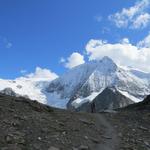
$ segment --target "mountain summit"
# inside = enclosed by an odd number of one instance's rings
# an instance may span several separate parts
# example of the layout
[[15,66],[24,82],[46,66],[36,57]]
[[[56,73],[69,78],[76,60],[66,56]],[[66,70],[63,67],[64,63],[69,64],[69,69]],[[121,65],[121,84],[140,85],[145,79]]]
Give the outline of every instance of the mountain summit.
[[[113,87],[122,95],[123,95],[132,101],[137,102],[142,101],[145,97],[145,96],[150,94],[150,81],[150,74],[145,73],[135,69],[125,68],[118,66],[110,57],[105,56],[101,60],[95,61],[90,61],[88,62],[73,68],[58,78],[52,81],[46,80],[47,81],[40,80],[36,81],[31,79],[25,78],[19,78],[15,80],[6,80],[0,79],[0,91],[7,94],[9,89],[9,94],[13,92],[13,95],[20,96],[29,97],[30,99],[37,100],[42,103],[47,104],[51,106],[62,108],[66,108],[68,105],[68,108],[78,108],[85,103],[91,102],[107,88]],[[129,104],[125,102],[126,105]]]
[[[129,70],[123,68],[114,63],[112,59],[106,56],[101,59],[102,60],[96,61],[91,61],[87,63],[83,64],[72,69],[57,79],[51,82],[48,88],[47,89],[47,93],[48,91],[50,98],[51,96],[57,100],[56,104],[59,100],[60,104],[62,99],[66,99],[66,105],[68,104],[69,107],[73,107],[77,108],[83,104],[89,101],[90,102],[94,100],[96,96],[98,96],[102,91],[108,87],[115,87],[116,90],[122,94],[133,101],[136,102],[143,100],[146,95],[150,92],[149,88],[149,84],[147,84],[146,79],[143,79],[139,77],[134,74]],[[49,100],[50,105],[52,104]]]

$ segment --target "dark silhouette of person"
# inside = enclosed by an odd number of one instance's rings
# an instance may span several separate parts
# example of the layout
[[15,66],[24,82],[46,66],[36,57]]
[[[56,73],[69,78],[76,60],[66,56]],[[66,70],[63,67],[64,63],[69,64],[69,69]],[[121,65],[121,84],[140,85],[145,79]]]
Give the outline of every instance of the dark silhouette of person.
[[92,102],[91,105],[91,113],[95,113],[96,111],[95,106],[95,102]]

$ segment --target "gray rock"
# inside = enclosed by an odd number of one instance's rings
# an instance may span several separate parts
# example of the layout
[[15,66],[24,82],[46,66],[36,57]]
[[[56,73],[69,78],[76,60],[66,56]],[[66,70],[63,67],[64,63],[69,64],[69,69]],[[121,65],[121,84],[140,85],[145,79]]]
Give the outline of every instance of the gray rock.
[[77,148],[73,147],[72,150],[80,150]]
[[15,86],[19,89],[21,89],[23,87],[20,85]]
[[15,144],[13,143],[21,144],[25,144],[24,135],[25,134],[18,132],[17,132],[10,134],[6,135],[5,139],[7,143],[8,143]]
[[12,143],[13,141],[13,135],[12,134],[8,134],[5,138],[6,142],[8,143]]
[[99,143],[99,140],[95,138],[91,138],[92,141],[97,144]]
[[123,137],[122,133],[118,133],[118,137],[122,138]]
[[0,150],[21,150],[23,149],[18,146],[13,144],[11,144],[7,147],[4,147],[0,148]]
[[88,136],[84,136],[84,137],[87,141],[89,139]]
[[[116,111],[113,111],[113,109],[115,109],[127,106],[127,105],[135,103],[133,101],[123,95],[119,92],[117,91],[115,87],[110,87],[112,88],[107,88],[94,99],[93,102],[95,105],[94,112],[103,112],[101,111],[106,112],[104,111],[112,113],[112,110],[113,112],[114,113],[116,113]],[[90,102],[86,102],[76,109],[76,111],[92,112],[91,108],[92,103]]]
[[51,146],[48,150],[61,150],[59,148]]
[[142,126],[141,126],[138,128],[144,131],[148,131],[148,129]]
[[150,144],[146,141],[144,141],[144,144],[149,148],[150,148]]
[[82,145],[79,147],[79,150],[88,150],[89,149],[88,146]]
[[5,88],[4,90],[0,91],[0,93],[5,94],[11,96],[17,96],[19,95],[15,93],[12,88]]

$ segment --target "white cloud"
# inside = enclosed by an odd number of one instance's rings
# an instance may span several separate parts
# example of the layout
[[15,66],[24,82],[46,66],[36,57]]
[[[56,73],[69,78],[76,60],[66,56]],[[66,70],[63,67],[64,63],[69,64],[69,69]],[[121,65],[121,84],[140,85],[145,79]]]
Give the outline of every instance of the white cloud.
[[133,26],[130,28],[134,28],[137,29],[141,27],[141,28],[145,28],[150,22],[150,14],[146,13],[144,14],[142,14],[137,17],[133,23]]
[[150,66],[150,60],[149,62],[150,54],[150,48],[146,47],[139,47],[136,45],[131,44],[129,40],[126,38],[121,41],[122,42],[114,43],[109,43],[105,41],[101,40],[93,40],[95,39],[90,40],[86,46],[86,50],[89,57],[89,60],[98,60],[105,56],[107,56],[113,59],[117,64],[122,65],[128,66],[132,66],[145,71],[150,71],[150,68],[146,66]]
[[122,44],[129,44],[130,42],[128,38],[123,38],[121,41]]
[[61,63],[65,63],[66,59],[65,61],[65,58],[61,57],[59,62]]
[[109,16],[108,18],[116,24],[116,26],[120,28],[123,27],[125,28],[128,27],[132,29],[145,28],[150,22],[150,14],[148,13],[148,9],[150,6],[150,1],[148,0],[142,0],[137,2],[136,1],[135,5],[129,8],[123,8],[121,12],[118,12],[114,14]]
[[65,67],[70,69],[81,64],[85,63],[84,58],[84,56],[77,52],[75,52],[71,54],[67,59],[65,65]]
[[97,22],[101,22],[103,18],[102,17],[101,15],[97,15],[99,16],[95,16],[94,18]]
[[145,40],[140,41],[138,44],[139,47],[143,47],[150,48],[150,33],[147,35],[148,36],[143,39]]
[[59,76],[50,70],[48,69],[43,69],[39,67],[36,67],[36,69],[34,73],[29,73],[31,74],[26,75],[26,77],[37,80],[50,80],[50,81],[55,79]]
[[23,69],[19,72],[22,74],[28,73],[27,72],[27,70]]
[[8,49],[12,47],[13,45],[6,37],[0,36],[0,45],[2,45],[4,47]]
[[102,34],[106,34],[110,33],[110,28],[106,27],[103,27],[102,30]]
[[6,49],[7,47],[8,49],[12,47],[12,43],[10,42],[9,41],[6,45]]

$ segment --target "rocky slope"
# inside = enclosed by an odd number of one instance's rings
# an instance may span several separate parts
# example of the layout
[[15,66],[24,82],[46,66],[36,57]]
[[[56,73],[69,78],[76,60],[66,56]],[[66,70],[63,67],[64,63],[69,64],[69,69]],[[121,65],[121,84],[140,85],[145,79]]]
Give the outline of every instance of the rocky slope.
[[11,96],[18,97],[19,95],[20,94],[16,94],[13,90],[14,89],[7,87],[9,88],[6,88],[0,91],[0,93]]
[[[99,150],[100,147],[105,147],[105,143],[104,141],[108,139],[104,136],[113,136],[115,139],[112,140],[112,144],[114,148],[111,150],[115,150],[118,142],[117,137],[114,136],[114,131],[112,126],[109,131],[107,128],[107,133],[104,126],[109,126],[109,123],[105,122],[106,121],[101,122],[99,121],[103,119],[99,116],[83,113],[75,113],[57,109],[38,103],[39,102],[29,100],[22,97],[13,97],[0,94],[0,150]],[[106,146],[109,148],[111,144]]]
[[86,113],[76,113],[58,109],[50,107],[28,99],[21,97],[13,97],[0,94],[0,149],[3,150],[69,150],[149,150],[150,146],[150,125],[150,109],[149,100],[146,99],[143,103],[132,105],[127,108],[118,110],[117,112],[107,113],[92,114]]
[[133,101],[122,94],[118,91],[117,90],[117,89],[113,87],[111,88],[107,88],[101,93],[91,102],[88,101],[84,103],[80,106],[76,108],[76,103],[72,103],[73,106],[71,107],[69,107],[71,105],[68,105],[68,110],[69,109],[77,111],[91,112],[92,107],[91,109],[92,104],[94,104],[95,105],[94,112],[100,112],[106,110],[104,111],[109,110],[111,110],[124,107],[134,103]]
[[147,111],[145,110],[150,111],[150,95],[148,95],[142,102],[136,103],[128,106],[123,109],[124,110],[141,110],[145,111]]
[[110,113],[105,114],[105,116],[115,127],[117,129],[118,135],[120,138],[120,149],[125,150],[130,150],[128,149],[135,150],[150,150],[150,125],[149,127],[150,121],[150,96],[148,96],[144,101],[139,103],[130,105],[122,109],[119,109],[117,113],[110,114]]

